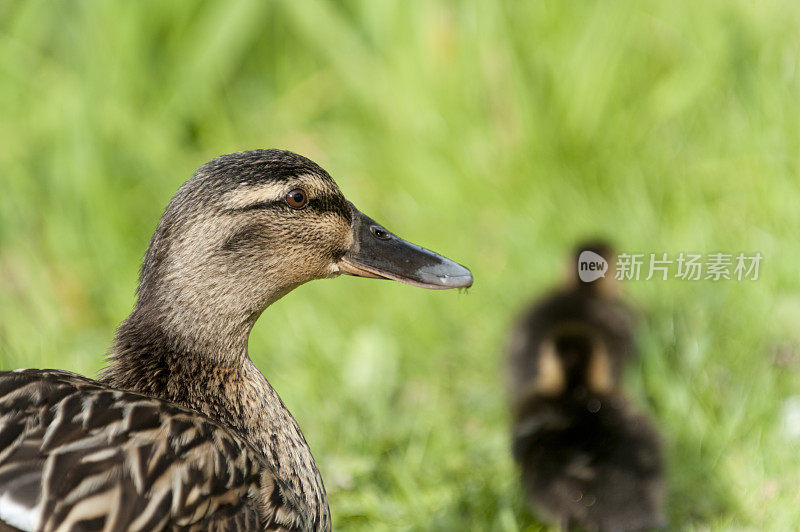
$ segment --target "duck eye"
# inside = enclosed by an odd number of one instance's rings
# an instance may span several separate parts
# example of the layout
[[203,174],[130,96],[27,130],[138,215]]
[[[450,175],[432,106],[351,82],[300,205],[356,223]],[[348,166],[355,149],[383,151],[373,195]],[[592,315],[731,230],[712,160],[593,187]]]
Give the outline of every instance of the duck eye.
[[308,202],[308,197],[305,191],[299,188],[291,191],[286,195],[285,200],[287,204],[291,207],[295,209],[300,209],[306,206]]

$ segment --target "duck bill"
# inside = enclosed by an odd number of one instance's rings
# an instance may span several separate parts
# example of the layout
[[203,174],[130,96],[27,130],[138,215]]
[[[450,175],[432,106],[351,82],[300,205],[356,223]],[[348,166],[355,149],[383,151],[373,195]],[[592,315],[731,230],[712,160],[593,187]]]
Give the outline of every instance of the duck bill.
[[389,279],[424,288],[435,289],[464,288],[471,286],[473,279],[470,271],[463,266],[434,252],[401,239],[370,218],[359,211],[351,204],[353,215],[353,245],[338,262],[339,273],[361,277],[385,279]]

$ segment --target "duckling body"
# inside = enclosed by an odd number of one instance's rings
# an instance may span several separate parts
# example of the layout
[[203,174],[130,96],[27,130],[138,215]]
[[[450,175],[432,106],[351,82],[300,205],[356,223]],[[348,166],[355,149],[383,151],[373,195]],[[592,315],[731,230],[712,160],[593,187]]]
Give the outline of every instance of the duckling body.
[[[537,302],[521,319],[512,338],[509,366],[513,412],[513,454],[520,467],[523,485],[534,510],[566,530],[579,526],[590,531],[631,531],[648,530],[663,524],[663,492],[661,446],[659,435],[647,418],[630,405],[620,390],[624,363],[636,354],[633,333],[634,313],[618,298],[611,278],[585,284],[574,276],[568,286]],[[609,247],[596,245],[589,247],[611,260]]]
[[520,465],[523,483],[534,508],[566,530],[578,525],[589,531],[645,531],[663,524],[662,503],[662,470],[659,437],[647,418],[639,414],[620,396],[586,393],[571,398],[557,397],[529,402],[517,421],[514,436],[514,456]]
[[466,287],[473,281],[467,269],[434,253],[401,240],[349,204],[328,174],[311,160],[283,150],[256,150],[220,156],[202,167],[177,192],[165,210],[145,255],[135,309],[117,330],[108,366],[97,381],[59,370],[20,370],[0,373],[0,528],[27,530],[329,530],[332,522],[322,479],[302,432],[274,389],[249,358],[247,347],[250,330],[265,308],[303,282],[343,274],[396,280],[428,288]]

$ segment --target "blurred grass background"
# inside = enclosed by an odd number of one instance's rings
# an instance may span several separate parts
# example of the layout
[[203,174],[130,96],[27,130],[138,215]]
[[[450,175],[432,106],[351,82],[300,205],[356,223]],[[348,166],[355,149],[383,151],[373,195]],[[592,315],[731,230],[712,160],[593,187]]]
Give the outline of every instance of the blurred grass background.
[[347,278],[307,284],[266,312],[253,333],[250,353],[300,421],[325,478],[336,528],[350,530],[544,530],[525,509],[509,454],[508,421],[502,375],[503,346],[513,316],[534,296],[561,279],[566,252],[583,236],[608,235],[623,252],[762,252],[761,278],[756,282],[629,281],[624,290],[648,315],[642,331],[643,358],[628,373],[631,395],[658,420],[667,441],[671,529],[797,530],[800,523],[800,443],[781,434],[781,405],[800,385],[799,193],[800,119],[800,5],[787,1],[642,2],[384,1],[335,2],[0,2],[0,365],[4,367],[61,367],[91,375],[100,368],[115,327],[132,308],[139,262],[168,197],[198,166],[217,154],[259,147],[282,147],[307,155],[329,170],[350,200],[398,234],[471,266],[477,282],[467,294],[425,291],[390,283]]

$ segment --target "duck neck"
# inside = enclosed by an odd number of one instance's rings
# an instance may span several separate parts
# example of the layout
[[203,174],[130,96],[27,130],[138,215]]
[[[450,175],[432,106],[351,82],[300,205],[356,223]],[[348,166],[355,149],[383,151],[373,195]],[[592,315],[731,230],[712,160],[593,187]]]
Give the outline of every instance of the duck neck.
[[295,420],[274,389],[250,359],[247,350],[248,338],[257,316],[243,316],[238,319],[221,320],[218,314],[213,326],[198,320],[186,320],[181,328],[175,327],[175,317],[138,304],[136,310],[119,326],[110,355],[110,363],[103,372],[100,380],[114,387],[154,396],[200,412],[243,437],[259,450],[278,476],[299,500],[305,501],[315,521],[325,530],[330,524],[330,516],[324,486],[308,445]]

